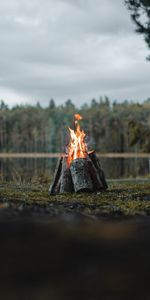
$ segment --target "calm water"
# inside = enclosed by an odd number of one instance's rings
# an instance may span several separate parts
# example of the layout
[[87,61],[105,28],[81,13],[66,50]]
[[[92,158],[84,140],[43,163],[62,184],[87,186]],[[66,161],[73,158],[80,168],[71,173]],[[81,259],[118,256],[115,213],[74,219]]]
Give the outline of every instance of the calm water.
[[[36,159],[30,158],[2,158],[0,161],[0,178],[3,180],[16,180],[29,181],[32,177],[47,176],[53,176],[54,170],[57,162],[57,158],[34,158]],[[100,158],[101,164],[106,176],[106,178],[111,179],[115,179],[132,177],[134,178],[140,176],[149,176],[150,172],[150,160],[147,158]]]

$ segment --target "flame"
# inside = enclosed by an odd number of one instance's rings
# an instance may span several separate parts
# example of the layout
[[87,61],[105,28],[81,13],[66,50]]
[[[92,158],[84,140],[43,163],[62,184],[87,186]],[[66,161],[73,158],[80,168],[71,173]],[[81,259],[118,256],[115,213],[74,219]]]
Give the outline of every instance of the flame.
[[75,114],[75,116],[74,114],[75,120],[81,120],[82,118],[83,117],[79,114]]
[[70,165],[72,161],[78,158],[86,158],[87,156],[87,146],[85,142],[85,132],[82,130],[81,129],[79,124],[78,121],[82,119],[82,116],[78,115],[80,114],[76,114],[74,115],[75,121],[75,130],[69,128],[70,136],[70,140],[67,151],[68,153],[68,165]]

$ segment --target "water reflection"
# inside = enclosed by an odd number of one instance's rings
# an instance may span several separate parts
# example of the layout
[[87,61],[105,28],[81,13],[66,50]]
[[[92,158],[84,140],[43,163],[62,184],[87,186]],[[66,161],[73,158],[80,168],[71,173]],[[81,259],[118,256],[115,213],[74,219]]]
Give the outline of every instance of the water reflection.
[[[14,180],[29,181],[32,177],[47,176],[52,176],[57,162],[57,158],[2,158],[0,161],[0,178],[3,180]],[[110,179],[119,178],[125,178],[132,177],[134,178],[140,176],[148,176],[150,173],[150,162],[148,158],[100,158],[101,164],[105,172],[106,178]]]
[[0,159],[0,178],[3,180],[11,180],[30,181],[33,177],[48,176],[52,176],[57,160],[57,158],[34,158],[36,159],[30,158],[9,158],[4,159]]

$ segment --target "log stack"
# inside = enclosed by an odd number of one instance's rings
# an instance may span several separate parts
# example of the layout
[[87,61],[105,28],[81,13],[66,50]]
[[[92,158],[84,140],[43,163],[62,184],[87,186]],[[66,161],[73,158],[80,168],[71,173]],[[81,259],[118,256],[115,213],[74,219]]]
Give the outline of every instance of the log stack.
[[86,158],[78,158],[72,161],[72,163],[68,167],[67,160],[67,156],[61,156],[58,160],[54,175],[54,177],[51,185],[49,189],[49,193],[54,195],[57,194],[70,193],[77,192],[75,193],[86,192],[96,192],[100,191],[105,190],[108,188],[103,170],[102,170],[100,162],[96,155],[94,151],[90,153],[89,152]]

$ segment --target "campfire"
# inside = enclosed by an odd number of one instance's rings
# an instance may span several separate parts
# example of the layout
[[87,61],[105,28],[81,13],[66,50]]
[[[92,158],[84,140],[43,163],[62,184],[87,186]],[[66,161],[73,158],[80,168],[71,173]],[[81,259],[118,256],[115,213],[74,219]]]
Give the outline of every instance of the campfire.
[[49,190],[50,194],[68,193],[79,192],[96,192],[106,190],[108,186],[106,182],[104,173],[101,167],[100,161],[93,150],[89,152],[85,139],[86,135],[83,129],[82,131],[79,123],[82,118],[82,116],[78,114],[75,114],[74,119],[74,129],[69,128],[70,139],[69,143],[66,148],[66,154],[60,156],[58,160],[57,165],[55,171],[53,180]]

